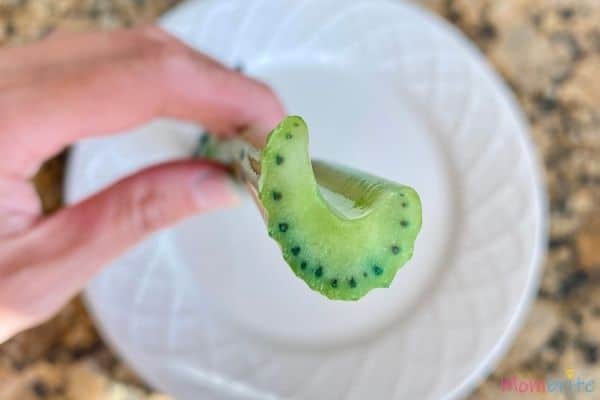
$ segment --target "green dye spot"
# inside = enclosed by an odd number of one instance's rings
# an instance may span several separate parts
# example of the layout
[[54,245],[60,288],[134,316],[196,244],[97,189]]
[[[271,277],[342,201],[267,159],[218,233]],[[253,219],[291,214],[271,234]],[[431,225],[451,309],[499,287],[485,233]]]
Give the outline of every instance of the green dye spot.
[[286,139],[288,139],[288,140],[293,138],[293,135],[292,134],[288,132],[287,134],[286,132]]
[[299,127],[299,123],[295,122],[293,124],[294,127]]
[[349,281],[349,283],[350,287],[355,288],[357,284],[355,279],[353,276]]
[[383,273],[383,269],[380,267],[376,265],[374,266],[373,267],[373,273],[376,275],[381,275]]
[[408,207],[408,203],[406,202],[404,202],[401,204],[403,208],[407,208]]
[[398,246],[395,245],[391,247],[391,250],[393,254],[397,254],[401,251],[400,250],[399,246]]
[[338,285],[338,280],[336,279],[332,279],[330,283],[331,287],[336,288]]
[[284,161],[284,158],[280,155],[276,155],[275,161],[277,165],[281,165]]
[[368,275],[368,273],[367,272],[363,272],[362,276],[363,274],[363,277],[367,277]]
[[274,191],[273,190],[272,195],[273,200],[277,201],[281,200],[282,196],[281,192]]
[[287,223],[279,223],[278,227],[280,232],[286,233],[285,232],[288,230],[289,226]]
[[300,265],[300,268],[303,270],[305,270],[307,266],[307,262],[306,261],[302,261]]
[[315,276],[317,277],[321,277],[323,274],[323,269],[320,265],[315,271]]
[[409,226],[409,221],[405,220],[401,220],[400,223],[401,226],[405,228]]
[[296,256],[300,253],[301,249],[299,246],[296,246],[291,249],[292,254]]

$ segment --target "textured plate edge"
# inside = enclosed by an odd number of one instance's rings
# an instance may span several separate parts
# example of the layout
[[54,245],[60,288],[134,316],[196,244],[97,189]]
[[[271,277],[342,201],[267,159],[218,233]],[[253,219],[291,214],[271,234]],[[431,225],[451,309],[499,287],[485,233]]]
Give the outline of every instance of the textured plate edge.
[[525,287],[517,306],[503,333],[487,356],[480,361],[478,366],[451,392],[443,398],[447,400],[461,399],[472,393],[493,371],[507,353],[524,324],[537,297],[542,277],[543,265],[547,255],[547,246],[549,231],[549,211],[547,190],[543,176],[543,166],[540,155],[531,136],[531,127],[515,95],[509,88],[499,73],[488,60],[484,53],[459,29],[438,15],[418,4],[402,0],[396,0],[392,2],[399,3],[418,12],[422,17],[442,26],[447,30],[453,32],[454,37],[464,46],[466,51],[479,63],[485,76],[498,91],[501,98],[508,108],[508,112],[514,117],[521,130],[517,139],[523,147],[532,174],[528,176],[532,180],[535,202],[535,209],[536,227],[535,238],[536,246],[528,266],[528,272]]

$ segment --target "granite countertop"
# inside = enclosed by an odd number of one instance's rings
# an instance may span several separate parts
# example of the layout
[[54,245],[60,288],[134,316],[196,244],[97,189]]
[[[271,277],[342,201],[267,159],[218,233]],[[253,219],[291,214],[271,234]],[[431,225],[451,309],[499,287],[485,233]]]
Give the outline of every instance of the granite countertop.
[[[510,395],[501,391],[500,380],[511,377],[540,379],[563,376],[565,369],[574,369],[577,375],[600,379],[600,23],[600,0],[419,0],[427,7],[442,16],[467,34],[480,48],[514,91],[532,126],[532,135],[544,163],[550,201],[551,235],[541,289],[528,319],[509,352],[493,373],[469,399],[522,399],[571,398],[548,393]],[[79,299],[74,299],[53,320],[20,335],[0,346],[0,400],[57,399],[165,399],[169,397],[151,392],[101,341]],[[36,40],[55,29],[79,31],[131,25],[152,20],[175,4],[176,0],[0,0],[0,45],[17,44]],[[46,210],[51,213],[61,205],[60,191],[65,158],[63,154],[45,164],[35,179]]]

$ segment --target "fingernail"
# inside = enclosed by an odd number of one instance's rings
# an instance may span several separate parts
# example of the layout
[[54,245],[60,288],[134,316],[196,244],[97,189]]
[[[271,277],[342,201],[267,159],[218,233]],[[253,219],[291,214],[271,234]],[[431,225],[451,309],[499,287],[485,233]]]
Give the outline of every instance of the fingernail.
[[240,199],[231,179],[226,173],[218,170],[210,169],[203,169],[195,176],[192,187],[194,199],[199,210],[208,210],[226,207],[231,207],[239,204]]

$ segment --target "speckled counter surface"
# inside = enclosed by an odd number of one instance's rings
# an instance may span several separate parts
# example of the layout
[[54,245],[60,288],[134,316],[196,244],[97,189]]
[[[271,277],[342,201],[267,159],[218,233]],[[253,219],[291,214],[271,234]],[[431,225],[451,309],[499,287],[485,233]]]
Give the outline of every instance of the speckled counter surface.
[[[483,382],[470,399],[572,399],[573,395],[506,393],[501,391],[500,380],[510,377],[544,379],[564,376],[564,369],[574,369],[577,375],[596,380],[595,392],[586,398],[600,398],[600,174],[600,0],[420,0],[423,4],[455,25],[472,38],[515,92],[530,121],[533,138],[544,161],[551,211],[551,237],[541,290],[528,319],[510,351],[487,381]],[[168,398],[152,392],[108,350],[97,334],[78,298],[64,308],[58,316],[44,325],[24,333],[0,346],[0,400],[57,399],[151,399],[155,400]],[[175,4],[176,0],[0,0],[0,46],[23,43],[38,39],[56,29],[80,31],[96,28],[109,28],[151,21]],[[48,213],[60,206],[60,188],[65,155],[46,163],[35,180]]]

